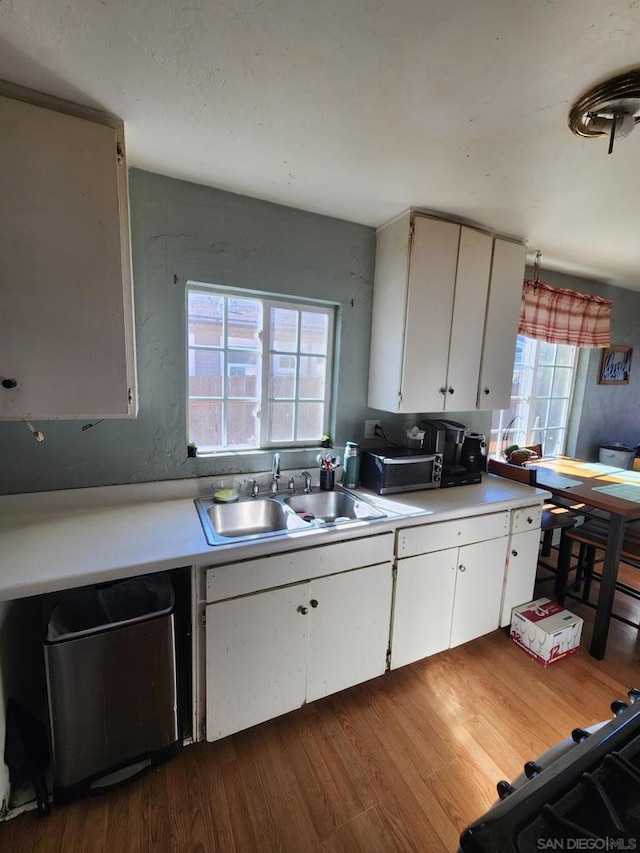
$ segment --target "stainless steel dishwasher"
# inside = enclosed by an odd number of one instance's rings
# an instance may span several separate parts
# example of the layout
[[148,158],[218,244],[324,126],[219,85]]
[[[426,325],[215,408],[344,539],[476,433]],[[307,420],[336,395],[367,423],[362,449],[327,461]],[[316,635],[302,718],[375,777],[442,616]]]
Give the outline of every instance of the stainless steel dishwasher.
[[175,595],[171,579],[164,573],[135,578],[103,587],[68,593],[56,605],[50,617],[44,647],[50,717],[54,776],[53,800],[58,804],[88,793],[98,793],[137,777],[152,765],[173,756],[181,747],[177,707],[175,622]]

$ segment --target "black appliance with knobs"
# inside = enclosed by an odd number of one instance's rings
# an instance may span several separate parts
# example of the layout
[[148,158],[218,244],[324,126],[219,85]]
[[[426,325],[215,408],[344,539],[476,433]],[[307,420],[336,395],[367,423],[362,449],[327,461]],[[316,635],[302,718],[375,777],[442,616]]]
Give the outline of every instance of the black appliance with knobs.
[[497,784],[498,802],[462,832],[458,853],[527,853],[540,850],[636,850],[640,832],[640,689],[634,688],[628,692],[629,702],[617,700],[612,703],[613,719],[584,729],[574,729],[570,737],[557,744],[534,761],[524,764],[524,773],[511,782],[502,781]]
[[443,454],[443,469],[440,485],[443,488],[481,483],[482,473],[486,468],[486,443],[483,435],[476,433],[469,433],[466,426],[458,422],[446,420],[422,420],[419,425],[425,429],[424,447],[431,452],[439,452]]

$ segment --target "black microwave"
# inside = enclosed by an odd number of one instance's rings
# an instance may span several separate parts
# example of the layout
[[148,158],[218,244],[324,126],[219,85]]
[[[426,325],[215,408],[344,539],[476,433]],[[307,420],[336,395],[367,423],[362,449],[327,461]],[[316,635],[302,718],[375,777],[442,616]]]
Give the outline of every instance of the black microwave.
[[386,494],[435,488],[439,487],[441,482],[443,458],[442,453],[428,453],[401,448],[383,448],[363,451],[361,458],[360,479],[361,485],[380,494]]

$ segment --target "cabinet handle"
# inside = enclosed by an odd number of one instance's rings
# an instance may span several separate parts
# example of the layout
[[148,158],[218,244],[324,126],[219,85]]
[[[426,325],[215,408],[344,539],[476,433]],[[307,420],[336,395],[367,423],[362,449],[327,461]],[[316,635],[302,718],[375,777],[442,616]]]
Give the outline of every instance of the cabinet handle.
[[318,601],[315,599],[311,599],[309,603],[310,603],[311,607],[314,608],[318,607]]
[[307,607],[300,605],[297,609],[297,611],[303,615],[307,615],[309,611]]
[[464,572],[466,571],[466,567],[464,565],[460,564],[459,569],[460,572]]
[[439,393],[443,395],[446,395],[447,391],[448,390],[444,387],[442,387],[439,389]]
[[483,391],[485,395],[489,395],[490,393],[490,389],[486,387],[483,390]]
[[4,389],[12,389],[16,387],[18,383],[15,379],[11,378],[6,379],[2,380],[1,384]]
[[527,523],[531,524],[533,523],[533,519],[530,517],[527,518]]
[[454,394],[454,388],[450,387],[448,389],[448,393],[450,394]]
[[518,552],[516,550],[512,550],[511,553],[513,557],[514,555],[514,557],[518,555]]

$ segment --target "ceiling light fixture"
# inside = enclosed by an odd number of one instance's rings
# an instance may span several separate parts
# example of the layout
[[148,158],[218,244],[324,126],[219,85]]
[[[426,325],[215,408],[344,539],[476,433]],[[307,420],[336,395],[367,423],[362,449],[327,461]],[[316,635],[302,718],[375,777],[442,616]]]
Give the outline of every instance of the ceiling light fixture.
[[610,79],[594,87],[580,97],[571,108],[568,119],[569,126],[573,133],[586,138],[608,136],[609,140],[608,154],[612,153],[614,141],[628,136],[640,120],[640,69],[635,69]]

